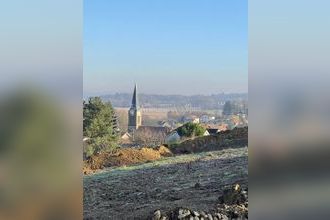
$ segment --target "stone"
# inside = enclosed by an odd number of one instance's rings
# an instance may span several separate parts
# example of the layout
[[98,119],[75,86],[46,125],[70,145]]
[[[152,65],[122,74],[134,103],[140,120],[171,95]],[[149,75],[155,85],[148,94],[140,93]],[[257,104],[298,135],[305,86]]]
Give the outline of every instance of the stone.
[[209,220],[213,220],[213,218],[211,214],[208,214],[207,216]]
[[160,210],[156,210],[154,213],[153,218],[151,219],[156,220],[160,220],[161,218],[161,211]]
[[190,210],[186,209],[184,209],[180,208],[178,214],[179,212],[178,219],[182,219],[190,215],[191,214]]
[[234,190],[239,192],[240,190],[241,192],[241,188],[239,184],[235,184],[234,189]]
[[192,214],[197,217],[201,216],[200,215],[197,211],[193,211]]
[[200,214],[201,217],[206,218],[207,218],[207,216],[205,212],[203,211],[201,211]]
[[226,215],[222,214],[221,215],[221,219],[224,220],[228,220],[229,219]]

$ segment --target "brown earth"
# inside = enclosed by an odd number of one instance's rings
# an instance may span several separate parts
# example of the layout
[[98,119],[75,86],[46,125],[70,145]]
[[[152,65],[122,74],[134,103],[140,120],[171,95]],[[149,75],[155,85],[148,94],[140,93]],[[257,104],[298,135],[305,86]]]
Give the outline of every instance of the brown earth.
[[103,152],[97,155],[92,155],[88,160],[84,161],[83,172],[85,174],[89,174],[94,172],[97,170],[102,169],[106,167],[112,167],[125,166],[159,160],[161,157],[172,156],[171,151],[167,148],[163,146],[160,146],[156,148],[149,148],[145,147],[139,148],[123,148],[119,149],[114,152]]
[[113,219],[117,220],[126,219],[146,219],[153,214],[155,210],[161,210],[167,212],[179,207],[185,207],[192,210],[210,212],[215,210],[221,196],[226,188],[237,183],[246,189],[248,181],[247,158],[248,151],[246,146],[242,148],[226,149],[218,151],[207,152],[170,157],[166,157],[159,160],[148,163],[127,167],[109,168],[92,175],[85,175],[83,180],[84,184],[84,219]]

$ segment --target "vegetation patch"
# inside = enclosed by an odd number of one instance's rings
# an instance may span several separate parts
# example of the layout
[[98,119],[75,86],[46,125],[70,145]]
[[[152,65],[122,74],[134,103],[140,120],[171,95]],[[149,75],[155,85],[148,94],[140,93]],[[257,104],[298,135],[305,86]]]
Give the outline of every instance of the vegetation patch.
[[187,137],[196,137],[201,136],[205,133],[206,129],[200,125],[196,123],[189,122],[185,124],[177,129],[177,131],[180,136]]
[[248,146],[248,126],[243,128],[236,128],[232,130],[225,131],[215,135],[203,136],[190,139],[180,142],[168,145],[173,154],[182,154],[202,152],[221,150],[229,148],[239,148]]

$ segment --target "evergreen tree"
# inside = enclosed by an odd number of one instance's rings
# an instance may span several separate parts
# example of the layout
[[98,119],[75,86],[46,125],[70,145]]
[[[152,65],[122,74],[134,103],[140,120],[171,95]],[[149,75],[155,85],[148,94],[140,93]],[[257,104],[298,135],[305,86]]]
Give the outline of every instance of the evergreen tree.
[[100,97],[91,97],[88,101],[83,103],[83,135],[90,138],[90,144],[93,148],[93,152],[98,152],[101,150],[108,150],[112,149],[116,146],[116,142],[118,137],[117,126],[117,121],[116,117],[115,112],[110,102],[104,103]]

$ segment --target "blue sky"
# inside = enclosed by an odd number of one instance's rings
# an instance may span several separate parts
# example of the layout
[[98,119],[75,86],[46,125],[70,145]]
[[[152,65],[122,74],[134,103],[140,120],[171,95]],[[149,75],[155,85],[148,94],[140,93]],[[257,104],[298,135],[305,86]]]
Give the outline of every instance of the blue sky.
[[93,95],[117,92],[131,92],[135,82],[138,83],[140,92],[162,94],[208,94],[224,92],[247,92],[248,85],[247,16],[247,0],[121,0],[84,0],[84,95]]

